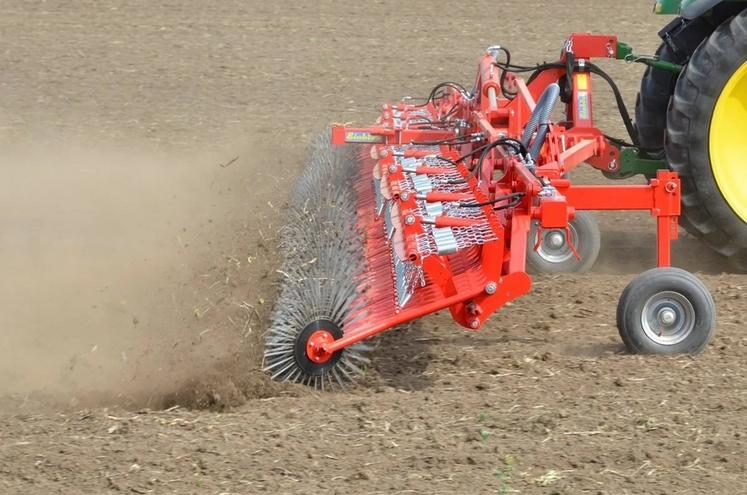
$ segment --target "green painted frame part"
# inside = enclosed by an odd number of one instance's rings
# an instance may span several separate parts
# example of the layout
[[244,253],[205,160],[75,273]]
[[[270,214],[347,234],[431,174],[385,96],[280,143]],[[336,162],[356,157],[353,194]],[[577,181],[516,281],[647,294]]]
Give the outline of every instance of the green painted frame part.
[[621,60],[625,60],[629,56],[633,55],[633,50],[632,46],[628,44],[618,40],[616,52],[616,59]]
[[650,177],[656,175],[656,171],[661,169],[668,170],[669,168],[665,160],[642,157],[639,149],[635,147],[620,146],[620,159],[619,168],[613,172],[611,171],[603,171],[603,175],[611,179],[626,179],[638,174],[642,174]]
[[666,61],[648,58],[637,58],[637,60],[634,55],[631,57],[631,61],[635,62],[642,63],[655,69],[672,72],[678,74],[684,70],[683,66]]
[[654,11],[656,14],[669,15],[675,15],[680,13],[684,3],[690,3],[694,0],[657,0],[655,4]]
[[[704,0],[656,0],[654,8],[655,14],[672,15],[683,15],[688,19],[694,18],[707,13],[715,5],[723,2],[742,3],[747,4],[747,0],[727,0],[708,2],[704,2]],[[687,10],[692,5],[695,11],[687,13]],[[700,8],[693,4],[704,3]]]
[[633,49],[629,44],[619,41],[617,42],[616,59],[624,61],[642,63],[657,69],[668,71],[679,74],[684,68],[683,66],[658,59],[659,58],[648,56],[638,56],[633,53]]
[[655,61],[645,62],[644,63],[656,69],[672,72],[677,74],[681,73],[684,69],[684,67],[680,65],[660,60]]

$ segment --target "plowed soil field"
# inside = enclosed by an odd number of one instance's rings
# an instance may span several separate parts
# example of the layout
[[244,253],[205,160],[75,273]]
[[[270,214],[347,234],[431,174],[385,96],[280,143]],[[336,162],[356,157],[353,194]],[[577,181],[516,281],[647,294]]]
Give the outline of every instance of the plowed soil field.
[[[637,274],[655,264],[655,225],[647,213],[599,214],[603,243],[601,259],[590,275],[536,275],[532,293],[504,308],[478,333],[465,332],[442,313],[375,338],[371,367],[357,385],[344,392],[320,392],[270,381],[260,370],[261,342],[280,276],[276,234],[310,140],[332,122],[370,123],[379,103],[406,95],[420,96],[445,79],[471,84],[477,58],[489,44],[510,46],[516,64],[554,60],[571,31],[615,32],[642,53],[653,53],[666,18],[651,15],[651,1],[405,2],[107,1],[3,1],[0,5],[0,252],[0,493],[391,494],[747,494],[747,280],[684,232],[674,246],[674,264],[697,273],[713,293],[718,308],[716,336],[702,355],[668,357],[627,355],[615,329],[615,310],[621,289]],[[610,93],[601,81],[595,88],[595,111],[599,125],[611,134],[624,135]],[[620,62],[603,64],[617,80],[632,108],[642,68]],[[603,181],[593,170],[583,170],[573,180]]]

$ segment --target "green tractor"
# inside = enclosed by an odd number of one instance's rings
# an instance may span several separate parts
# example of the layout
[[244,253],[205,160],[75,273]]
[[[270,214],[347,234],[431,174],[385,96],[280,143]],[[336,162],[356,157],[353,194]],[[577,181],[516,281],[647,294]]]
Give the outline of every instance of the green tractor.
[[627,150],[629,171],[641,172],[646,166],[655,167],[656,160],[666,160],[668,166],[679,173],[682,181],[682,215],[679,222],[685,229],[731,260],[739,270],[747,270],[747,0],[661,0],[656,2],[655,12],[659,14],[674,14],[678,16],[658,33],[663,41],[655,56],[642,61],[649,66],[644,75],[636,104],[637,148]]

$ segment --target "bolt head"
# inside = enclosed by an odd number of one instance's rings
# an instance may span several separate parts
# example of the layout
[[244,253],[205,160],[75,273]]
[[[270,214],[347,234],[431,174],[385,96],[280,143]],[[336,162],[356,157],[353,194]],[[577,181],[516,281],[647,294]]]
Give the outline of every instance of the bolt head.
[[485,289],[486,293],[491,295],[495,293],[497,289],[497,285],[496,283],[491,281],[492,282],[487,283]]
[[608,165],[608,169],[612,171],[616,170],[618,167],[617,161],[615,160],[611,160]]
[[383,150],[380,150],[379,155],[382,159],[383,158],[387,156],[388,156],[389,152],[387,149],[382,149]]
[[393,164],[391,165],[390,165],[388,169],[390,173],[396,173],[397,171],[397,166]]
[[476,329],[480,327],[480,322],[478,319],[474,319],[470,321],[470,326],[472,329]]
[[410,194],[409,192],[405,192],[401,194],[400,197],[403,201],[405,201],[409,200],[410,196]]
[[407,215],[405,218],[405,222],[407,225],[411,225],[415,223],[415,217],[412,215]]

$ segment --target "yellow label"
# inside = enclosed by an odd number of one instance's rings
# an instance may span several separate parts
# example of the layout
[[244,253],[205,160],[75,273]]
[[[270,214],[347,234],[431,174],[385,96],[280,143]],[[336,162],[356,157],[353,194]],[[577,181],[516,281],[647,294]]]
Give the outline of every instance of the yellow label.
[[584,91],[588,90],[588,74],[584,73],[580,73],[582,74],[577,74],[576,79],[577,90]]

